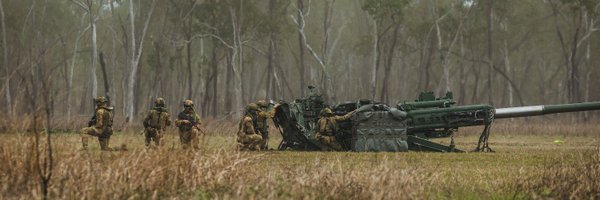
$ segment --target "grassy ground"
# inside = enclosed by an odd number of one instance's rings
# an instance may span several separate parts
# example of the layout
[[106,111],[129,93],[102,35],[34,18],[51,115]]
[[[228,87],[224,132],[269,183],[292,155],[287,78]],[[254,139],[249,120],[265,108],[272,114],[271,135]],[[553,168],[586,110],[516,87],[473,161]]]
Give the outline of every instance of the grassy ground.
[[[181,151],[174,133],[166,136],[166,145],[157,151],[143,148],[143,136],[132,133],[116,133],[111,142],[112,146],[127,145],[127,151],[101,152],[95,140],[88,151],[80,151],[79,136],[71,133],[57,133],[52,136],[54,151],[54,163],[49,190],[50,197],[60,199],[153,199],[157,198],[168,199],[246,198],[254,199],[479,199],[582,198],[589,199],[600,198],[600,172],[599,127],[559,128],[544,124],[515,126],[507,123],[494,126],[495,133],[490,140],[495,153],[425,153],[419,152],[397,153],[309,152],[280,151],[242,152],[233,151],[234,138],[209,129],[201,151]],[[40,188],[33,137],[27,134],[0,134],[0,199],[23,199],[40,198]],[[458,147],[469,151],[476,146],[478,129],[466,129],[463,134],[456,137]],[[280,139],[274,134],[269,146],[275,147]],[[535,131],[551,129],[543,134]],[[438,141],[447,143],[448,139]]]

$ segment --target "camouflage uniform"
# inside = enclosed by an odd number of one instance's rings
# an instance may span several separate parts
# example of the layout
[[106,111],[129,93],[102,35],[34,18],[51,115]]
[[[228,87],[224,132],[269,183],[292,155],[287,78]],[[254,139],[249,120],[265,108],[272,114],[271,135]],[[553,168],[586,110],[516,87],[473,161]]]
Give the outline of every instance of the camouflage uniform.
[[245,115],[242,118],[239,125],[239,129],[237,135],[238,148],[241,150],[260,150],[260,147],[263,142],[263,137],[256,133],[255,124],[254,120],[256,119],[255,115],[258,110],[257,105],[252,103],[247,106]]
[[343,116],[334,116],[332,112],[329,108],[326,108],[321,111],[321,117],[318,121],[317,127],[317,131],[315,137],[318,141],[330,148],[334,150],[339,151],[344,150],[341,146],[337,141],[335,137],[338,128],[337,121],[344,121],[350,119],[354,111],[347,114]]
[[194,106],[192,100],[185,100],[183,104],[185,110],[179,113],[176,121],[176,125],[179,129],[180,142],[181,142],[183,148],[186,149],[191,145],[194,149],[198,149],[199,137],[200,131],[198,126],[201,124],[199,115],[194,112]]
[[273,117],[275,113],[275,109],[270,110],[272,111],[267,111],[268,107],[268,103],[264,100],[260,100],[256,103],[258,107],[258,110],[256,114],[256,123],[255,128],[258,134],[262,135],[263,141],[262,139],[261,149],[267,149],[268,147],[269,132],[268,131],[268,121],[267,123],[268,118],[273,118]]
[[88,150],[88,144],[89,136],[94,136],[98,137],[99,145],[100,143],[101,150],[112,150],[109,146],[109,142],[110,138],[113,133],[112,126],[113,119],[112,108],[108,107],[108,100],[104,97],[97,97],[95,100],[96,106],[96,110],[95,115],[90,122],[88,127],[82,129],[80,133],[82,141],[82,146],[84,150]]
[[171,125],[170,115],[169,114],[165,107],[165,102],[163,98],[157,98],[155,102],[155,107],[152,109],[150,111],[146,117],[143,122],[145,129],[145,144],[148,148],[153,140],[158,148],[162,143],[162,139],[165,133],[166,127]]

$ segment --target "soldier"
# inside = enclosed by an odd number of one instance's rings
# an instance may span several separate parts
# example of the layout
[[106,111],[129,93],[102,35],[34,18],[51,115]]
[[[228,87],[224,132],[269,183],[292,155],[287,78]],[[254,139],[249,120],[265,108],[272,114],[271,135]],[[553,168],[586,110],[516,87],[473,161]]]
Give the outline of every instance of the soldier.
[[241,120],[239,124],[239,129],[237,135],[238,148],[241,150],[259,150],[262,143],[262,137],[254,131],[256,131],[254,124],[256,119],[256,114],[258,111],[258,107],[255,103],[251,103],[247,105],[245,113]]
[[350,112],[343,116],[334,116],[332,111],[328,108],[324,108],[320,113],[321,117],[318,121],[317,127],[317,131],[314,137],[323,144],[330,148],[334,150],[339,151],[343,150],[341,146],[337,141],[335,137],[336,133],[338,129],[337,121],[344,121],[349,119],[355,111]]
[[164,135],[167,126],[171,126],[171,121],[170,116],[165,106],[165,100],[159,97],[155,101],[155,106],[150,111],[146,117],[143,122],[145,129],[145,143],[146,147],[150,147],[151,141],[154,141],[156,147],[159,147],[162,143],[162,139]]
[[199,127],[201,123],[199,115],[195,113],[194,108],[194,103],[190,100],[185,100],[183,103],[184,109],[185,110],[179,113],[176,121],[176,125],[179,129],[180,141],[184,149],[188,149],[191,144],[194,149],[199,149],[198,145],[199,141],[198,140],[200,131]]
[[108,106],[108,102],[107,98],[101,96],[94,99],[96,105],[96,109],[95,114],[92,118],[88,124],[88,127],[81,129],[82,146],[83,150],[88,150],[88,140],[90,135],[98,137],[99,145],[100,143],[101,150],[112,150],[109,146],[109,141],[112,134],[113,133],[112,126],[113,119],[112,108]]
[[268,103],[264,100],[260,100],[258,101],[257,102],[258,110],[256,114],[256,122],[255,127],[257,131],[257,133],[261,135],[263,139],[262,141],[261,148],[262,150],[268,149],[268,143],[269,137],[268,128],[268,124],[267,122],[268,118],[273,118],[275,113],[275,108],[279,105],[275,105],[273,109],[271,111],[267,111],[268,107]]

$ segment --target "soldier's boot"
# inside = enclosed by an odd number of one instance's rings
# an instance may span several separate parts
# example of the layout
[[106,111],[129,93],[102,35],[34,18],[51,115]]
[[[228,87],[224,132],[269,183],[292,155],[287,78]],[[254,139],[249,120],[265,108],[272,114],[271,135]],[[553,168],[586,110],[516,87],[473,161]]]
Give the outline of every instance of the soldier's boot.
[[335,142],[334,142],[330,144],[330,147],[335,151],[342,151],[343,149],[339,143]]
[[193,149],[198,150],[199,148],[199,139],[198,135],[199,135],[197,130],[196,129],[192,129],[191,134],[191,142]]
[[82,145],[82,150],[87,150],[88,148],[88,144],[89,136],[87,132],[88,130],[85,128],[81,130],[80,133]]
[[238,142],[236,146],[237,150],[240,151],[244,151],[245,150],[244,146],[246,145],[242,144],[244,143]]
[[187,149],[186,142],[186,133],[182,131],[179,131],[179,134],[180,144],[182,147],[182,149]]
[[263,141],[262,139],[261,149],[266,150],[268,150],[268,145],[269,135],[268,130],[265,130],[263,136],[262,134]]
[[88,143],[89,137],[87,135],[83,134],[82,134],[81,138],[82,144],[82,150],[88,150]]
[[329,136],[327,139],[327,146],[331,148],[332,150],[337,151],[342,151],[343,149],[339,143],[337,141],[334,136]]
[[260,148],[263,150],[267,150],[268,149],[267,140],[263,140],[260,145]]
[[192,141],[191,131],[180,132],[180,142],[182,146],[183,149],[189,149],[192,144],[191,145]]
[[146,147],[150,147],[151,142],[152,138],[147,136],[145,138],[145,145]]
[[156,147],[160,147],[161,146],[163,141],[162,142],[163,137],[163,133],[162,132],[158,132],[160,133],[157,133],[154,139],[154,141],[156,145]]
[[109,147],[109,144],[110,138],[99,137],[98,139],[100,144],[101,150],[105,151],[109,151],[113,150]]
[[259,151],[261,150],[262,145],[262,141],[258,141],[254,143],[253,143],[252,147],[253,146],[252,150]]

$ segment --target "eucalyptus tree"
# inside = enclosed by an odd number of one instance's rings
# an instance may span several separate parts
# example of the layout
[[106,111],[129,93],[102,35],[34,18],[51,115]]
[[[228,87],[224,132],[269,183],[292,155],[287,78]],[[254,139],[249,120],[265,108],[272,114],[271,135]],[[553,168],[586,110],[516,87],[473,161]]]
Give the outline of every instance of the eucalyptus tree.
[[[411,2],[410,0],[366,0],[363,5],[363,9],[367,11],[374,18],[375,22],[376,40],[375,38],[376,54],[375,63],[372,68],[371,93],[372,98],[375,98],[379,71],[380,66],[383,58],[382,54],[386,51],[385,57],[386,59],[383,64],[384,67],[383,80],[381,84],[380,100],[385,101],[389,101],[388,97],[389,87],[390,71],[393,65],[393,57],[397,48],[399,35],[405,10]],[[388,44],[387,46],[383,44]]]

